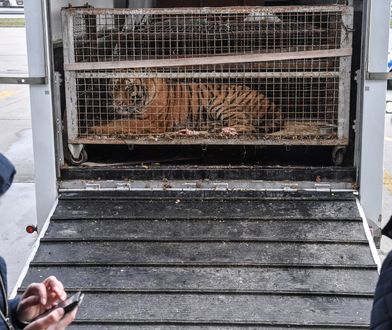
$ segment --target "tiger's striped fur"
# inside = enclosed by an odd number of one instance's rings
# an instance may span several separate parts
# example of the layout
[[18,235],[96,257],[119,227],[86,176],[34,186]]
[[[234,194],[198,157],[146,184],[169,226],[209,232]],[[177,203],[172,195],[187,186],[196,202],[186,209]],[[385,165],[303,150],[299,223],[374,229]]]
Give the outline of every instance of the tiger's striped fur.
[[119,114],[128,116],[110,122],[105,125],[92,127],[92,131],[97,134],[120,135],[134,135],[157,134],[172,132],[186,128],[196,131],[201,130],[211,131],[212,127],[219,127],[222,133],[230,132],[230,135],[245,134],[260,132],[270,132],[278,130],[282,124],[282,115],[280,109],[264,95],[244,85],[235,84],[187,83],[159,78],[145,78],[141,79],[127,78],[112,79],[114,87],[112,94],[114,110]]

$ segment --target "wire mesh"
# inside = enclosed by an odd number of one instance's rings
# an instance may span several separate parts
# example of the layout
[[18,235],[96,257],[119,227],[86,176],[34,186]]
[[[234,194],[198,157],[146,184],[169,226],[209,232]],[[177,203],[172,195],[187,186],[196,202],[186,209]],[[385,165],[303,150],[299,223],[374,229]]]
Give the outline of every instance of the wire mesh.
[[221,9],[185,10],[181,12],[166,10],[146,10],[115,12],[109,10],[79,11],[69,16],[72,21],[71,38],[73,46],[70,63],[94,63],[94,69],[75,71],[68,89],[74,104],[67,104],[72,124],[77,126],[72,141],[97,141],[101,143],[124,140],[143,143],[177,143],[203,141],[203,143],[262,143],[266,141],[289,144],[301,141],[334,141],[338,140],[342,122],[341,99],[350,97],[347,88],[342,90],[342,80],[349,79],[350,71],[341,67],[341,57],[336,56],[267,61],[262,62],[169,66],[152,66],[136,69],[102,69],[103,62],[166,60],[221,56],[238,56],[250,54],[280,53],[340,49],[348,31],[343,22],[342,5],[328,9],[293,7],[289,10]]
[[135,60],[160,59],[222,55],[236,55],[252,53],[266,53],[332,49],[339,49],[341,43],[342,15],[341,11],[313,12],[290,12],[276,13],[251,10],[247,12],[219,13],[200,12],[185,14],[154,13],[150,14],[145,13],[123,14],[114,15],[113,13],[76,15],[73,18],[75,53],[75,62],[93,62]]

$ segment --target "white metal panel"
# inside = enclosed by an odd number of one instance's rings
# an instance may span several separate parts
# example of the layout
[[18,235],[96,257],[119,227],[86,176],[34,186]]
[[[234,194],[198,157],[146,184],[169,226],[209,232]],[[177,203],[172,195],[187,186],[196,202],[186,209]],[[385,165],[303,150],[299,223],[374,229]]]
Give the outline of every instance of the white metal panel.
[[88,1],[84,0],[57,0],[55,1],[51,0],[51,14],[52,36],[52,40],[58,40],[62,39],[61,16],[61,8],[71,5],[75,7],[78,6],[83,6],[87,3],[93,7],[102,8],[113,8],[113,0],[92,0]]
[[[30,96],[32,119],[33,142],[35,169],[36,195],[37,211],[37,220],[39,228],[42,228],[57,198],[57,192],[54,145],[54,134],[52,108],[51,90],[49,85],[30,85]],[[29,75],[32,77],[40,77],[45,76],[46,72],[50,74],[46,59],[47,55],[45,22],[42,5],[42,1],[25,1],[25,7],[26,29]]]
[[[365,80],[363,91],[363,104],[361,136],[360,177],[360,200],[365,212],[367,218],[373,222],[380,224],[382,205],[383,165],[384,127],[386,92],[386,82]],[[365,67],[369,72],[385,72],[387,65],[388,44],[390,11],[390,0],[369,0],[369,9],[368,24],[365,31],[368,33],[367,56],[367,68]]]

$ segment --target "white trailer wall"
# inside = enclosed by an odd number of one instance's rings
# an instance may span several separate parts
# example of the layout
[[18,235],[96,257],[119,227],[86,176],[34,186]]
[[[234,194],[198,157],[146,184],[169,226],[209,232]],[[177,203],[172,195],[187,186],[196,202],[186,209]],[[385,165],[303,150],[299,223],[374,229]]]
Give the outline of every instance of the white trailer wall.
[[[386,96],[386,81],[384,80],[364,80],[362,87],[363,102],[361,124],[360,162],[359,166],[360,170],[360,200],[365,212],[367,219],[379,226],[381,225],[383,177],[384,122],[385,118]],[[364,62],[363,75],[366,79],[366,72],[386,72],[389,34],[390,4],[390,0],[368,0],[367,16],[368,18],[363,30],[367,36],[365,44]]]
[[92,0],[88,1],[84,0],[60,0],[58,1],[51,1],[51,7],[52,39],[57,40],[62,39],[61,20],[61,8],[66,7],[70,4],[73,6],[82,6],[86,4],[86,2],[91,6],[99,8],[99,7],[106,8],[113,8],[113,0]]

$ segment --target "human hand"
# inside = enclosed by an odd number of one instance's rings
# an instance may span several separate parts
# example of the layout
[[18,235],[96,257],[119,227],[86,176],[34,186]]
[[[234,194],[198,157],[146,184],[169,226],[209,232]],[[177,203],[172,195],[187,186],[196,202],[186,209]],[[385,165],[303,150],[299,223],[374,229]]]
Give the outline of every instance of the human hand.
[[[65,300],[67,295],[64,290],[62,283],[54,276],[50,276],[41,283],[34,283],[29,285],[24,293],[20,302],[17,309],[17,315],[19,320],[23,322],[29,322],[45,312],[49,309],[55,306],[59,300]],[[56,311],[56,315],[60,313],[60,311]]]
[[57,308],[48,314],[34,321],[24,328],[26,330],[63,330],[75,319],[78,307],[76,308],[64,316],[64,308]]

